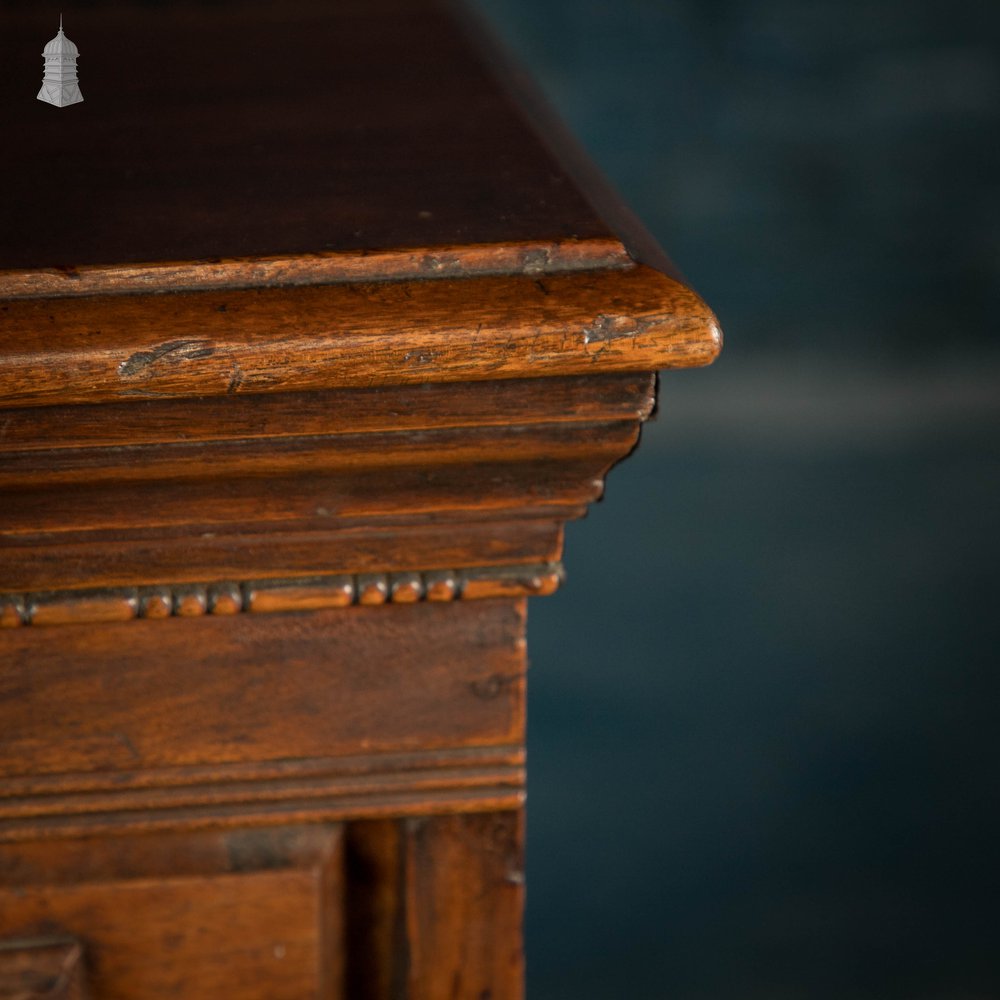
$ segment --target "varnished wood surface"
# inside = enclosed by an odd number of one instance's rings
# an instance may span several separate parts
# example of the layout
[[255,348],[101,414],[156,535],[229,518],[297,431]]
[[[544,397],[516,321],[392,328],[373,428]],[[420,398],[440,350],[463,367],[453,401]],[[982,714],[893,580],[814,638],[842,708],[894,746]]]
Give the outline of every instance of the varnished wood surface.
[[93,537],[55,533],[14,543],[5,538],[0,553],[1,592],[26,602],[32,592],[58,600],[63,588],[102,590],[134,586],[167,587],[205,587],[205,581],[242,581],[264,593],[270,579],[279,584],[291,578],[326,579],[329,575],[415,571],[444,566],[480,567],[556,562],[561,555],[563,531],[560,518],[582,516],[586,508],[581,505],[543,508],[536,519],[515,510],[476,520],[471,513],[453,519],[443,515],[432,525],[405,515],[381,527],[356,524],[330,530],[277,532],[261,525],[250,525],[245,533],[230,525],[218,534],[188,523],[172,537],[153,531],[117,532],[112,528]]
[[33,99],[42,73],[41,47],[55,34],[58,13],[35,6],[6,6],[2,12],[6,55],[0,66],[0,98],[6,113],[0,208],[0,268],[30,268],[425,247],[613,237],[469,47],[461,29],[442,4],[431,0],[349,0],[332,5],[313,0],[226,2],[209,5],[109,3],[66,12],[66,33],[78,46],[82,104],[58,110]]
[[352,1000],[392,1000],[403,995],[411,1000],[435,1000],[439,998],[513,1000],[520,998],[523,961],[521,950],[521,914],[524,894],[523,817],[519,813],[509,811],[473,815],[417,818],[398,823],[380,821],[350,824],[345,843],[349,887],[347,901],[348,950],[360,957],[348,970],[347,991]]
[[713,315],[689,288],[645,266],[625,270],[551,275],[542,279],[518,276],[165,295],[16,300],[0,303],[0,406],[88,403],[143,398],[179,397],[549,376],[695,366],[709,363],[720,350],[721,335]]
[[28,451],[90,447],[267,439],[278,442],[284,438],[469,427],[504,427],[554,423],[642,420],[649,416],[654,404],[654,377],[647,373],[478,382],[464,391],[456,385],[427,382],[412,385],[330,390],[322,393],[271,393],[247,396],[239,394],[178,400],[135,397],[116,403],[74,406],[70,413],[58,407],[5,408],[0,422],[0,447],[6,456]]
[[524,897],[523,814],[508,813],[409,819],[405,825],[405,894],[409,995],[424,1000],[445,996],[476,998],[486,994],[499,1000],[515,1000],[521,996],[523,969],[520,928]]
[[55,960],[66,963],[65,992],[37,994],[60,1000],[154,1000],[165,996],[375,1000],[517,999],[521,986],[521,912],[523,904],[523,819],[517,811],[499,809],[491,812],[264,829],[127,835],[0,844],[0,974],[19,965],[42,974]]
[[643,240],[525,90],[487,60],[439,0],[347,0],[158,5],[112,0],[68,14],[67,33],[79,46],[83,104],[59,111],[21,94],[55,25],[40,8],[6,8],[0,98],[9,109],[0,174],[0,903],[0,942],[81,942],[79,985],[101,1000],[347,998],[362,1000],[517,1000],[521,997],[526,595],[551,593],[560,581],[563,524],[600,496],[608,469],[631,451],[655,401],[654,371],[710,363],[722,337],[711,311]]
[[555,592],[564,575],[560,563],[417,571],[375,572],[283,580],[178,584],[147,587],[13,594],[0,594],[0,628],[166,619],[172,617],[231,616],[243,613],[258,614],[391,604],[438,603],[506,597],[546,596]]
[[[155,769],[145,775],[145,787],[129,787],[129,772],[110,772],[101,785],[81,791],[51,787],[4,804],[0,816],[0,844],[14,844],[40,839],[58,841],[77,836],[115,836],[135,830],[147,834],[194,830],[259,829],[287,822],[310,824],[336,821],[520,809],[525,803],[523,753],[516,747],[424,752],[363,758],[308,758],[282,766],[261,764],[254,768],[220,767],[209,773],[165,772]],[[67,785],[82,781],[78,775],[61,779]],[[201,784],[187,784],[200,778]]]
[[0,776],[138,769],[453,747],[517,744],[523,731],[524,599],[446,604],[425,603],[383,608],[356,607],[291,614],[227,616],[71,626],[61,630],[58,644],[48,638],[54,630],[23,628],[0,632],[4,669],[0,677]]
[[96,840],[50,846],[34,844],[0,847],[0,945],[47,936],[78,941],[77,992],[24,994],[15,992],[6,996],[76,1000],[152,1000],[171,996],[207,1000],[225,996],[264,1000],[339,1000],[343,995],[343,866],[340,830],[334,826],[298,829],[166,838]]
[[190,584],[202,586],[341,574],[388,573],[552,563],[560,558],[563,520],[581,515],[585,504],[599,496],[606,469],[634,446],[640,422],[653,407],[653,381],[650,375],[607,375],[268,394],[183,400],[151,399],[71,407],[26,407],[2,412],[0,438],[7,445],[0,477],[0,594]]
[[6,454],[0,470],[0,491],[11,493],[34,489],[91,487],[177,481],[193,484],[200,481],[261,477],[288,478],[307,474],[348,477],[375,470],[386,471],[416,467],[427,469],[482,462],[488,454],[494,463],[519,461],[537,463],[556,455],[570,462],[590,457],[598,460],[616,457],[635,440],[635,422],[626,420],[608,423],[561,423],[516,427],[441,429],[416,434],[395,432],[363,434],[315,435],[252,441],[241,440],[125,446],[94,449],[79,448]]
[[[683,277],[676,266],[588,155],[579,141],[568,129],[537,84],[496,36],[487,20],[470,5],[454,4],[454,12],[464,21],[470,39],[496,79],[504,88],[539,137],[564,168],[580,191],[617,236],[631,260],[645,264],[682,281]],[[0,273],[0,290],[4,278]]]
[[261,257],[215,258],[190,261],[156,261],[145,263],[0,270],[0,298],[72,297],[89,295],[280,286],[510,274],[541,275],[568,271],[625,269],[635,262],[616,239],[597,239],[552,241],[538,240],[498,244],[439,246],[373,251],[331,251]]
[[91,1000],[92,996],[87,984],[83,967],[83,947],[79,940],[64,935],[44,936],[0,940],[0,999],[5,1000]]

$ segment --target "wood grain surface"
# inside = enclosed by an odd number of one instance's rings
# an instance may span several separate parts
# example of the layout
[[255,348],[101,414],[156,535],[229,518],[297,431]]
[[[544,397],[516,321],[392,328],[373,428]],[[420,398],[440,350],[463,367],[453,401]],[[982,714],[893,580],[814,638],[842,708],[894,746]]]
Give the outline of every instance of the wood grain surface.
[[[0,203],[0,268],[28,269],[326,252],[584,239],[615,239],[468,43],[467,35],[442,2],[407,0],[287,0],[278,6],[261,0],[227,0],[209,5],[108,3],[66,12],[66,33],[78,46],[82,104],[59,111],[34,100],[30,82],[42,79],[41,46],[56,33],[58,11],[9,4],[4,11],[5,58],[0,94],[5,113],[4,197]],[[143,63],[122,86],[123,61],[140,44]]]
[[314,828],[163,838],[97,840],[55,845],[4,846],[0,851],[0,943],[47,937],[79,939],[81,993],[11,993],[11,997],[53,997],[129,1000],[182,996],[198,1000],[228,996],[264,1000],[336,1000],[343,995],[343,866],[339,828]]
[[65,935],[49,935],[34,937],[0,939],[0,997],[4,1000],[91,1000],[92,996],[83,966],[83,947],[79,940]]
[[[606,470],[634,446],[640,423],[653,408],[654,382],[649,373],[582,376],[196,398],[191,400],[148,399],[102,404],[14,408],[0,415],[0,441],[6,447],[0,477],[0,593],[15,596],[42,591],[278,580],[320,575],[399,572],[550,563],[560,559],[563,521],[582,515],[585,504],[599,496]],[[2,621],[17,624],[8,602]]]
[[439,997],[513,999],[520,997],[523,962],[521,951],[521,915],[524,892],[523,855],[523,817],[517,812],[505,811],[472,815],[417,818],[401,822],[363,822],[349,825],[345,846],[349,886],[346,905],[349,960],[347,984],[348,994],[357,1000],[391,1000],[402,995],[413,1000],[435,1000]]
[[[271,580],[278,584],[293,579],[450,567],[513,566],[554,563],[561,557],[563,529],[557,518],[582,516],[584,506],[544,507],[536,519],[515,511],[473,521],[470,513],[429,525],[408,514],[383,527],[354,525],[339,529],[281,532],[250,524],[244,534],[233,524],[218,533],[197,530],[166,537],[158,531],[108,529],[89,538],[55,532],[15,544],[5,538],[0,559],[1,592],[13,601],[25,601],[30,593],[50,599],[72,598],[78,589],[165,588],[235,580],[246,582],[259,593],[267,591]],[[139,612],[149,617],[148,607]]]
[[214,258],[185,261],[154,261],[130,264],[65,266],[29,269],[0,269],[0,299],[61,297],[230,288],[242,288],[513,274],[539,276],[567,271],[628,269],[634,262],[618,240],[605,238],[553,240],[530,240],[507,243],[436,246],[364,251],[330,251],[238,258]]
[[476,382],[472,385],[426,382],[411,385],[337,389],[321,392],[252,394],[172,399],[132,397],[122,402],[75,406],[69,412],[58,407],[7,408],[0,419],[0,444],[5,455],[54,449],[225,441],[280,440],[284,438],[454,428],[521,426],[547,423],[643,420],[649,416],[655,401],[654,377],[650,373],[615,374]]
[[180,397],[531,377],[698,366],[711,362],[720,349],[721,335],[713,315],[690,289],[650,268],[638,266],[625,270],[552,275],[542,279],[519,276],[152,295],[12,300],[0,304],[0,406],[88,403],[143,398]]
[[211,764],[437,748],[518,744],[523,730],[524,599],[466,603],[398,605],[392,609],[358,607],[286,614],[223,616],[66,627],[58,644],[49,640],[50,630],[25,628],[2,632],[4,670],[0,676],[0,777]]

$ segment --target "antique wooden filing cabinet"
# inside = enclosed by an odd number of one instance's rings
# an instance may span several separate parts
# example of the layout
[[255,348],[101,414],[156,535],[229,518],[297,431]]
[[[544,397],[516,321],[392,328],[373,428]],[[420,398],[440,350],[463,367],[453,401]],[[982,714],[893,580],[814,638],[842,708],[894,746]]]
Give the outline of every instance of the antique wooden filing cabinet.
[[0,996],[156,999],[509,998],[521,995],[526,600],[559,585],[563,526],[599,497],[607,469],[630,452],[654,403],[656,370],[709,363],[720,346],[714,318],[594,175],[517,75],[504,67],[463,14],[429,0],[101,5],[66,14],[66,34],[78,44],[82,103],[61,109],[36,101],[41,47],[57,27],[36,8],[4,8],[4,141],[0,273]]

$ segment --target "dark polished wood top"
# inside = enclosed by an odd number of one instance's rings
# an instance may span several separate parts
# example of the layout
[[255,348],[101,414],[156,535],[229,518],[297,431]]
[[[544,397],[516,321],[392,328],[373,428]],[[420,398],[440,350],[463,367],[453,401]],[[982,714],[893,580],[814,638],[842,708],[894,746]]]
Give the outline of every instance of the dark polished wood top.
[[440,0],[289,0],[281,4],[227,0],[210,4],[107,3],[66,12],[65,33],[79,46],[79,77],[84,103],[60,109],[36,100],[42,74],[41,48],[56,33],[55,7],[17,5],[0,8],[4,55],[0,63],[0,98],[4,131],[0,164],[0,269],[73,268],[88,265],[523,242],[598,241],[604,254],[613,236],[483,62],[459,18]]
[[57,28],[36,8],[14,6],[1,14],[7,61],[0,60],[0,100],[7,114],[0,182],[0,407],[53,405],[636,371],[706,364],[720,349],[719,327],[703,302],[673,276],[534,94],[450,0],[306,0],[163,4],[110,0],[66,16],[66,34],[78,47],[82,103],[59,109],[36,99],[42,48]]

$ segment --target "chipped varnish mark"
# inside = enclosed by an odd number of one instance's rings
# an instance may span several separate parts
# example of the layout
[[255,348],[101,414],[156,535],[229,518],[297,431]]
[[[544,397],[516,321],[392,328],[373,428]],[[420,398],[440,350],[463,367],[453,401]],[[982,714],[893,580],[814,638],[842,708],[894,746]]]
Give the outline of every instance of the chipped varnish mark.
[[121,377],[128,378],[142,374],[149,367],[162,359],[190,361],[211,357],[214,353],[214,349],[207,340],[176,340],[164,343],[151,350],[136,352],[118,366],[118,372]]
[[657,326],[662,325],[670,317],[660,317],[648,318],[629,316],[613,316],[601,313],[595,318],[594,322],[584,327],[583,331],[585,344],[606,343],[618,340],[631,339],[641,336]]
[[232,371],[227,388],[227,393],[231,394],[236,392],[242,384],[244,376],[241,368],[238,362],[233,361],[232,366]]

